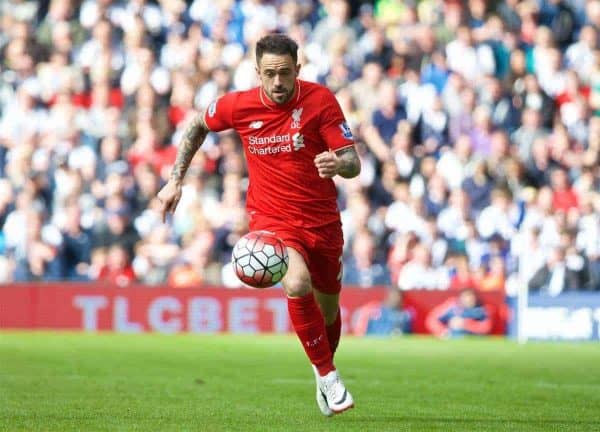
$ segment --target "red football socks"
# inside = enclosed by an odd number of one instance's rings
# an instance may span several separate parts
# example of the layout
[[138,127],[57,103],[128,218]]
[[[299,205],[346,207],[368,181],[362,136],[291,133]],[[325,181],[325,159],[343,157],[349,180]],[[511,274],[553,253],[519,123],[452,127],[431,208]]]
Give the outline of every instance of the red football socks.
[[338,307],[337,315],[335,320],[331,325],[326,326],[326,330],[329,343],[330,350],[333,358],[339,343],[341,332],[341,320],[340,311]]
[[295,331],[303,346],[312,364],[313,363],[322,377],[335,369],[333,363],[323,316],[315,300],[313,293],[301,297],[288,297],[288,309],[291,321]]

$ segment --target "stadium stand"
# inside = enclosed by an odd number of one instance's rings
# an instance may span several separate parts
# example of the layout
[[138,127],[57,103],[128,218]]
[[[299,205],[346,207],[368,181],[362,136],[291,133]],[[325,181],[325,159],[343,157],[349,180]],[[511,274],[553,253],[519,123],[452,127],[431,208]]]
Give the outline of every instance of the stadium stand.
[[302,78],[323,83],[335,92],[356,137],[364,169],[358,179],[337,181],[346,242],[344,283],[366,287],[388,283],[399,288],[506,290],[510,295],[521,285],[555,294],[569,290],[600,290],[600,1],[596,0],[445,0],[378,0],[373,3],[338,0],[83,0],[4,0],[0,5],[0,281],[103,280],[122,286],[135,282],[181,286],[212,284],[234,287],[239,284],[228,264],[233,243],[248,229],[244,210],[245,166],[240,141],[231,134],[210,135],[191,165],[180,206],[170,225],[161,224],[155,195],[169,174],[181,134],[190,118],[223,93],[256,85],[252,45],[262,35],[275,31],[286,32],[302,45]]

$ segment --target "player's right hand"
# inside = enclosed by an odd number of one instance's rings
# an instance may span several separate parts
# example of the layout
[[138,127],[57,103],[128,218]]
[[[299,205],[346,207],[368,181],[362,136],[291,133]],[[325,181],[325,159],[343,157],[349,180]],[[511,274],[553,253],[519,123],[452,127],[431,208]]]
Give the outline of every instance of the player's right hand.
[[320,178],[331,178],[337,175],[340,163],[339,159],[335,153],[331,151],[325,151],[315,156],[314,163],[317,168]]
[[167,184],[158,192],[157,197],[161,205],[161,213],[163,222],[166,222],[166,217],[168,213],[174,213],[182,194],[182,186],[180,182],[172,179],[167,182]]

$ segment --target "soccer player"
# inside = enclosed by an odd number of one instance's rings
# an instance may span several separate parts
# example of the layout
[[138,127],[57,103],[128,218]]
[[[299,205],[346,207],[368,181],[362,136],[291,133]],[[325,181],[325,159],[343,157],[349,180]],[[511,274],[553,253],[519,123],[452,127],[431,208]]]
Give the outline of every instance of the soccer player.
[[250,229],[272,231],[286,243],[289,259],[289,268],[282,284],[287,295],[290,320],[314,369],[317,385],[317,403],[322,413],[328,416],[353,408],[354,402],[334,365],[333,358],[340,338],[341,324],[339,305],[342,272],[341,261],[343,238],[334,182],[331,178],[337,175],[350,179],[360,173],[360,162],[354,147],[353,137],[334,95],[326,87],[298,79],[297,44],[284,34],[272,34],[264,37],[256,43],[256,69],[262,85],[247,91],[231,92],[218,99],[192,121],[184,134],[170,179],[158,194],[164,218],[175,210],[181,196],[183,178],[194,155],[208,133],[234,128],[241,137],[248,166],[249,182],[246,203]]

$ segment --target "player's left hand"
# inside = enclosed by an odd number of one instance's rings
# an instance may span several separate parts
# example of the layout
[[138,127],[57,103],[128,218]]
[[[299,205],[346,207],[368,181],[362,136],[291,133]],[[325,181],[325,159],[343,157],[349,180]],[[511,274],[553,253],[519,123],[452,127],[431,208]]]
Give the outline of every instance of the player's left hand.
[[338,172],[340,162],[338,157],[335,153],[330,151],[326,151],[319,154],[315,157],[314,162],[319,174],[320,178],[331,178],[335,176]]

